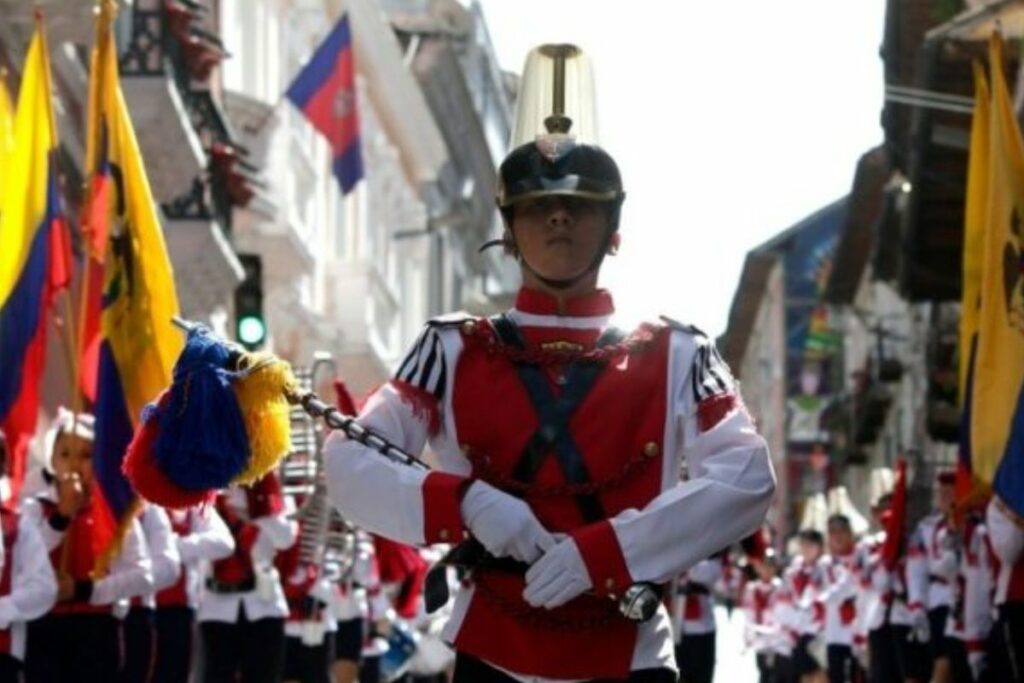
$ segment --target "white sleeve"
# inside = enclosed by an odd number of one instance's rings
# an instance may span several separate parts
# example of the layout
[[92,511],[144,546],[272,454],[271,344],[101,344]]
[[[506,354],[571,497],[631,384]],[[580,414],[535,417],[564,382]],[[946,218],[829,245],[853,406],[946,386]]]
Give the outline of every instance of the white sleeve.
[[106,576],[94,582],[90,602],[94,605],[112,604],[118,600],[148,594],[154,591],[152,565],[139,522],[135,520],[125,538],[120,553],[111,566],[110,571]]
[[992,602],[994,586],[993,574],[989,559],[987,532],[984,526],[979,525],[971,538],[970,547],[966,548],[962,560],[964,567],[964,634],[969,650],[974,646],[981,645],[987,638],[992,625]]
[[924,540],[924,533],[920,524],[910,539],[906,563],[907,595],[908,606],[912,609],[919,607],[927,608],[929,578],[927,550]]
[[[329,498],[346,519],[369,531],[403,543],[419,545],[446,540],[434,535],[444,529],[442,536],[454,538],[462,527],[456,492],[459,482],[457,476],[396,463],[357,442],[348,439],[340,432],[333,432],[324,444]],[[359,423],[407,452],[417,456],[423,451],[432,430],[439,423],[448,379],[449,351],[443,342],[443,331],[428,326],[400,366],[394,379],[380,388],[370,398],[359,415]]]
[[994,496],[987,508],[986,519],[986,524],[994,552],[1001,562],[1012,567],[1019,561],[1024,550],[1024,529],[1017,525],[1009,512],[1004,508],[1005,504]]
[[289,496],[283,496],[284,508],[279,514],[263,516],[255,519],[251,522],[259,528],[259,534],[251,550],[251,555],[254,560],[272,561],[277,551],[289,549],[295,543],[298,533],[298,524],[292,518],[295,511],[294,500]]
[[715,583],[721,579],[723,574],[722,563],[720,559],[707,559],[699,562],[687,571],[686,578],[689,583],[704,585],[709,590],[714,588]]
[[65,532],[56,530],[50,525],[48,517],[44,513],[43,507],[36,498],[27,498],[22,501],[22,515],[23,519],[30,520],[35,526],[48,552],[56,548],[62,542]]
[[42,616],[52,607],[56,599],[57,589],[56,579],[42,538],[37,527],[37,520],[26,519],[23,515],[19,521],[18,537],[15,543],[12,556],[5,560],[13,563],[11,593],[0,598],[0,628],[8,628],[13,621],[28,621]]
[[201,560],[215,561],[230,556],[235,550],[235,541],[223,520],[212,505],[201,508],[195,508],[190,511],[191,528],[189,534],[177,537],[178,548],[183,564],[192,565]]
[[148,503],[143,512],[141,520],[152,567],[154,590],[159,591],[172,585],[178,580],[182,570],[182,563],[175,539],[175,535],[166,511],[159,507]]
[[[641,510],[626,510],[611,520],[631,578],[635,581],[664,582],[751,533],[762,524],[775,489],[775,478],[766,443],[756,431],[750,416],[740,400],[734,380],[709,339],[698,337],[697,347],[671,401],[681,449],[690,478],[664,491]],[[705,423],[708,401],[732,407],[723,416]]]

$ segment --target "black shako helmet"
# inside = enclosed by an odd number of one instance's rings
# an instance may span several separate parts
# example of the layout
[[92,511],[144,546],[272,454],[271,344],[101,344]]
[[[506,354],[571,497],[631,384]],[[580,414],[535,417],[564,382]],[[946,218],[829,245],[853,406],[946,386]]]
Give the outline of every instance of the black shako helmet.
[[[514,148],[500,165],[497,203],[504,217],[512,247],[525,267],[546,284],[555,288],[568,288],[599,267],[618,228],[621,204],[625,196],[618,167],[612,156],[595,143],[596,116],[594,111],[593,74],[589,61],[581,49],[572,45],[543,45],[530,52],[524,68],[512,141]],[[552,280],[537,273],[516,249],[512,223],[515,203],[533,198],[560,195],[607,203],[608,213],[608,231],[589,268],[568,280]]]

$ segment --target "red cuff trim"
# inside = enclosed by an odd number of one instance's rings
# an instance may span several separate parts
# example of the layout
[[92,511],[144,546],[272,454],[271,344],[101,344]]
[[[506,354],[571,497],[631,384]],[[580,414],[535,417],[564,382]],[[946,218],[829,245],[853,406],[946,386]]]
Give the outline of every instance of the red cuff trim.
[[907,606],[910,610],[914,611],[919,610],[923,610],[924,608],[923,604],[919,602],[910,602]]
[[441,472],[431,472],[425,479],[422,486],[424,529],[424,538],[426,544],[441,543],[455,543],[463,540],[467,533],[464,526],[460,510],[461,499],[466,486],[470,483],[469,479],[455,475]]
[[578,529],[571,534],[577,545],[590,577],[596,593],[601,596],[620,596],[633,582],[625,561],[618,539],[610,521],[604,520]]
[[436,435],[440,427],[440,419],[437,397],[424,389],[404,381],[393,379],[389,382],[398,392],[402,398],[411,408],[415,417],[424,421],[427,425],[428,430],[431,435]]
[[717,395],[706,399],[700,402],[697,407],[698,430],[702,433],[706,432],[718,425],[722,420],[741,404],[736,393],[727,393]]
[[986,647],[986,642],[984,641],[967,640],[965,643],[965,648],[968,653],[981,652],[985,652],[987,648]]

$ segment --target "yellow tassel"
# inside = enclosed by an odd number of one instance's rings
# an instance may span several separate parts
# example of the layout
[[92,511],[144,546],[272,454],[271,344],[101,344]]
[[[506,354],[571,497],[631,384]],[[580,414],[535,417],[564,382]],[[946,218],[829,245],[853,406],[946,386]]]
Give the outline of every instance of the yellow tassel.
[[243,360],[241,369],[257,367],[249,376],[235,383],[234,389],[241,409],[250,445],[251,455],[248,466],[234,479],[235,483],[247,485],[260,479],[276,466],[281,459],[291,450],[289,407],[284,391],[295,385],[295,380],[287,363],[266,354],[248,354]]

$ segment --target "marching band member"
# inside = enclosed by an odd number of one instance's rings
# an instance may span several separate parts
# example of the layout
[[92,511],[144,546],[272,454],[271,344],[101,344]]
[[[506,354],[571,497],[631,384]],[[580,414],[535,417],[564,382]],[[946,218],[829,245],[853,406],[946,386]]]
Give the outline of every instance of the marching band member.
[[952,644],[946,632],[946,628],[952,599],[952,584],[956,579],[957,558],[954,551],[955,537],[948,523],[954,496],[955,474],[950,471],[943,471],[937,475],[937,504],[935,512],[922,519],[911,538],[907,566],[908,589],[912,610],[919,610],[922,606],[927,614],[929,638],[929,651],[932,669],[931,678],[937,683],[947,683],[950,678],[949,654]]
[[288,614],[288,606],[274,562],[276,553],[289,547],[295,542],[297,530],[294,522],[289,519],[290,500],[283,496],[277,474],[271,473],[249,488],[234,486],[218,494],[215,506],[231,533],[235,547],[232,554],[213,563],[198,611],[203,658],[201,680],[207,683],[227,683],[240,675],[246,683],[275,682],[280,679],[284,663],[285,645],[284,621]]
[[[56,579],[47,555],[47,549],[35,524],[15,511],[8,490],[0,503],[0,532],[2,539],[0,546],[0,683],[15,683],[20,680],[26,648],[26,623],[45,614],[53,605],[57,594]],[[0,430],[0,458],[6,466],[8,455],[4,435]]]
[[141,596],[137,596],[131,600],[131,606],[122,624],[124,644],[124,661],[121,679],[125,683],[149,683],[155,670],[156,642],[155,619],[156,593],[174,584],[182,574],[181,561],[167,513],[160,507],[145,503],[139,519],[151,561],[153,578],[153,591]]
[[[759,527],[775,487],[766,444],[756,432],[733,379],[709,337],[692,326],[665,322],[622,335],[609,323],[615,307],[610,293],[596,286],[602,259],[619,248],[618,223],[624,193],[616,162],[587,136],[586,121],[555,85],[555,97],[520,97],[520,101],[555,103],[556,108],[524,113],[523,140],[501,164],[499,201],[505,221],[504,248],[518,259],[524,283],[513,309],[493,319],[451,318],[431,321],[392,379],[369,398],[358,420],[407,451],[419,454],[428,440],[440,466],[430,472],[403,466],[336,432],[327,441],[328,491],[345,517],[369,530],[408,544],[456,543],[471,535],[489,553],[474,562],[470,585],[459,593],[445,636],[457,652],[454,682],[589,680],[676,681],[670,620],[663,605],[643,624],[625,617],[616,603],[624,596],[646,595]],[[548,87],[568,72],[588,83],[583,52],[573,46],[545,46],[532,53],[522,88]],[[534,126],[527,114],[541,114]],[[690,478],[679,480],[684,464]]]
[[993,631],[998,639],[993,651],[1000,653],[998,658],[993,658],[993,681],[1011,681],[1015,683],[1024,683],[1024,580],[1024,522],[999,497],[993,496],[986,510],[986,526],[990,536],[992,553],[1000,561],[994,601],[998,617]]
[[853,652],[859,579],[856,566],[858,558],[852,529],[849,518],[842,514],[834,514],[828,520],[828,543],[829,553],[823,560],[824,586],[817,600],[824,606],[824,623],[823,633],[826,649],[829,683],[853,683],[859,676],[859,666]]
[[714,679],[716,628],[713,593],[715,585],[723,576],[722,558],[717,557],[700,561],[680,577],[677,584],[674,620],[676,661],[683,679],[693,683],[710,683]]
[[103,514],[93,494],[92,450],[94,437],[92,415],[61,410],[46,438],[47,466],[54,474],[54,485],[37,497],[23,501],[23,514],[40,528],[58,583],[57,603],[47,615],[30,624],[25,674],[27,681],[112,681],[117,679],[121,657],[119,630],[121,625],[114,611],[118,603],[151,591],[153,587],[152,568],[138,520],[131,521],[120,550],[104,576],[98,577],[93,574],[99,556],[110,542],[109,534],[103,534]]
[[234,539],[221,517],[212,506],[167,511],[181,565],[180,574],[176,582],[156,594],[156,656],[153,679],[154,683],[187,683],[193,664],[192,650],[197,608],[202,588],[203,563],[210,563],[229,557],[234,551]]

